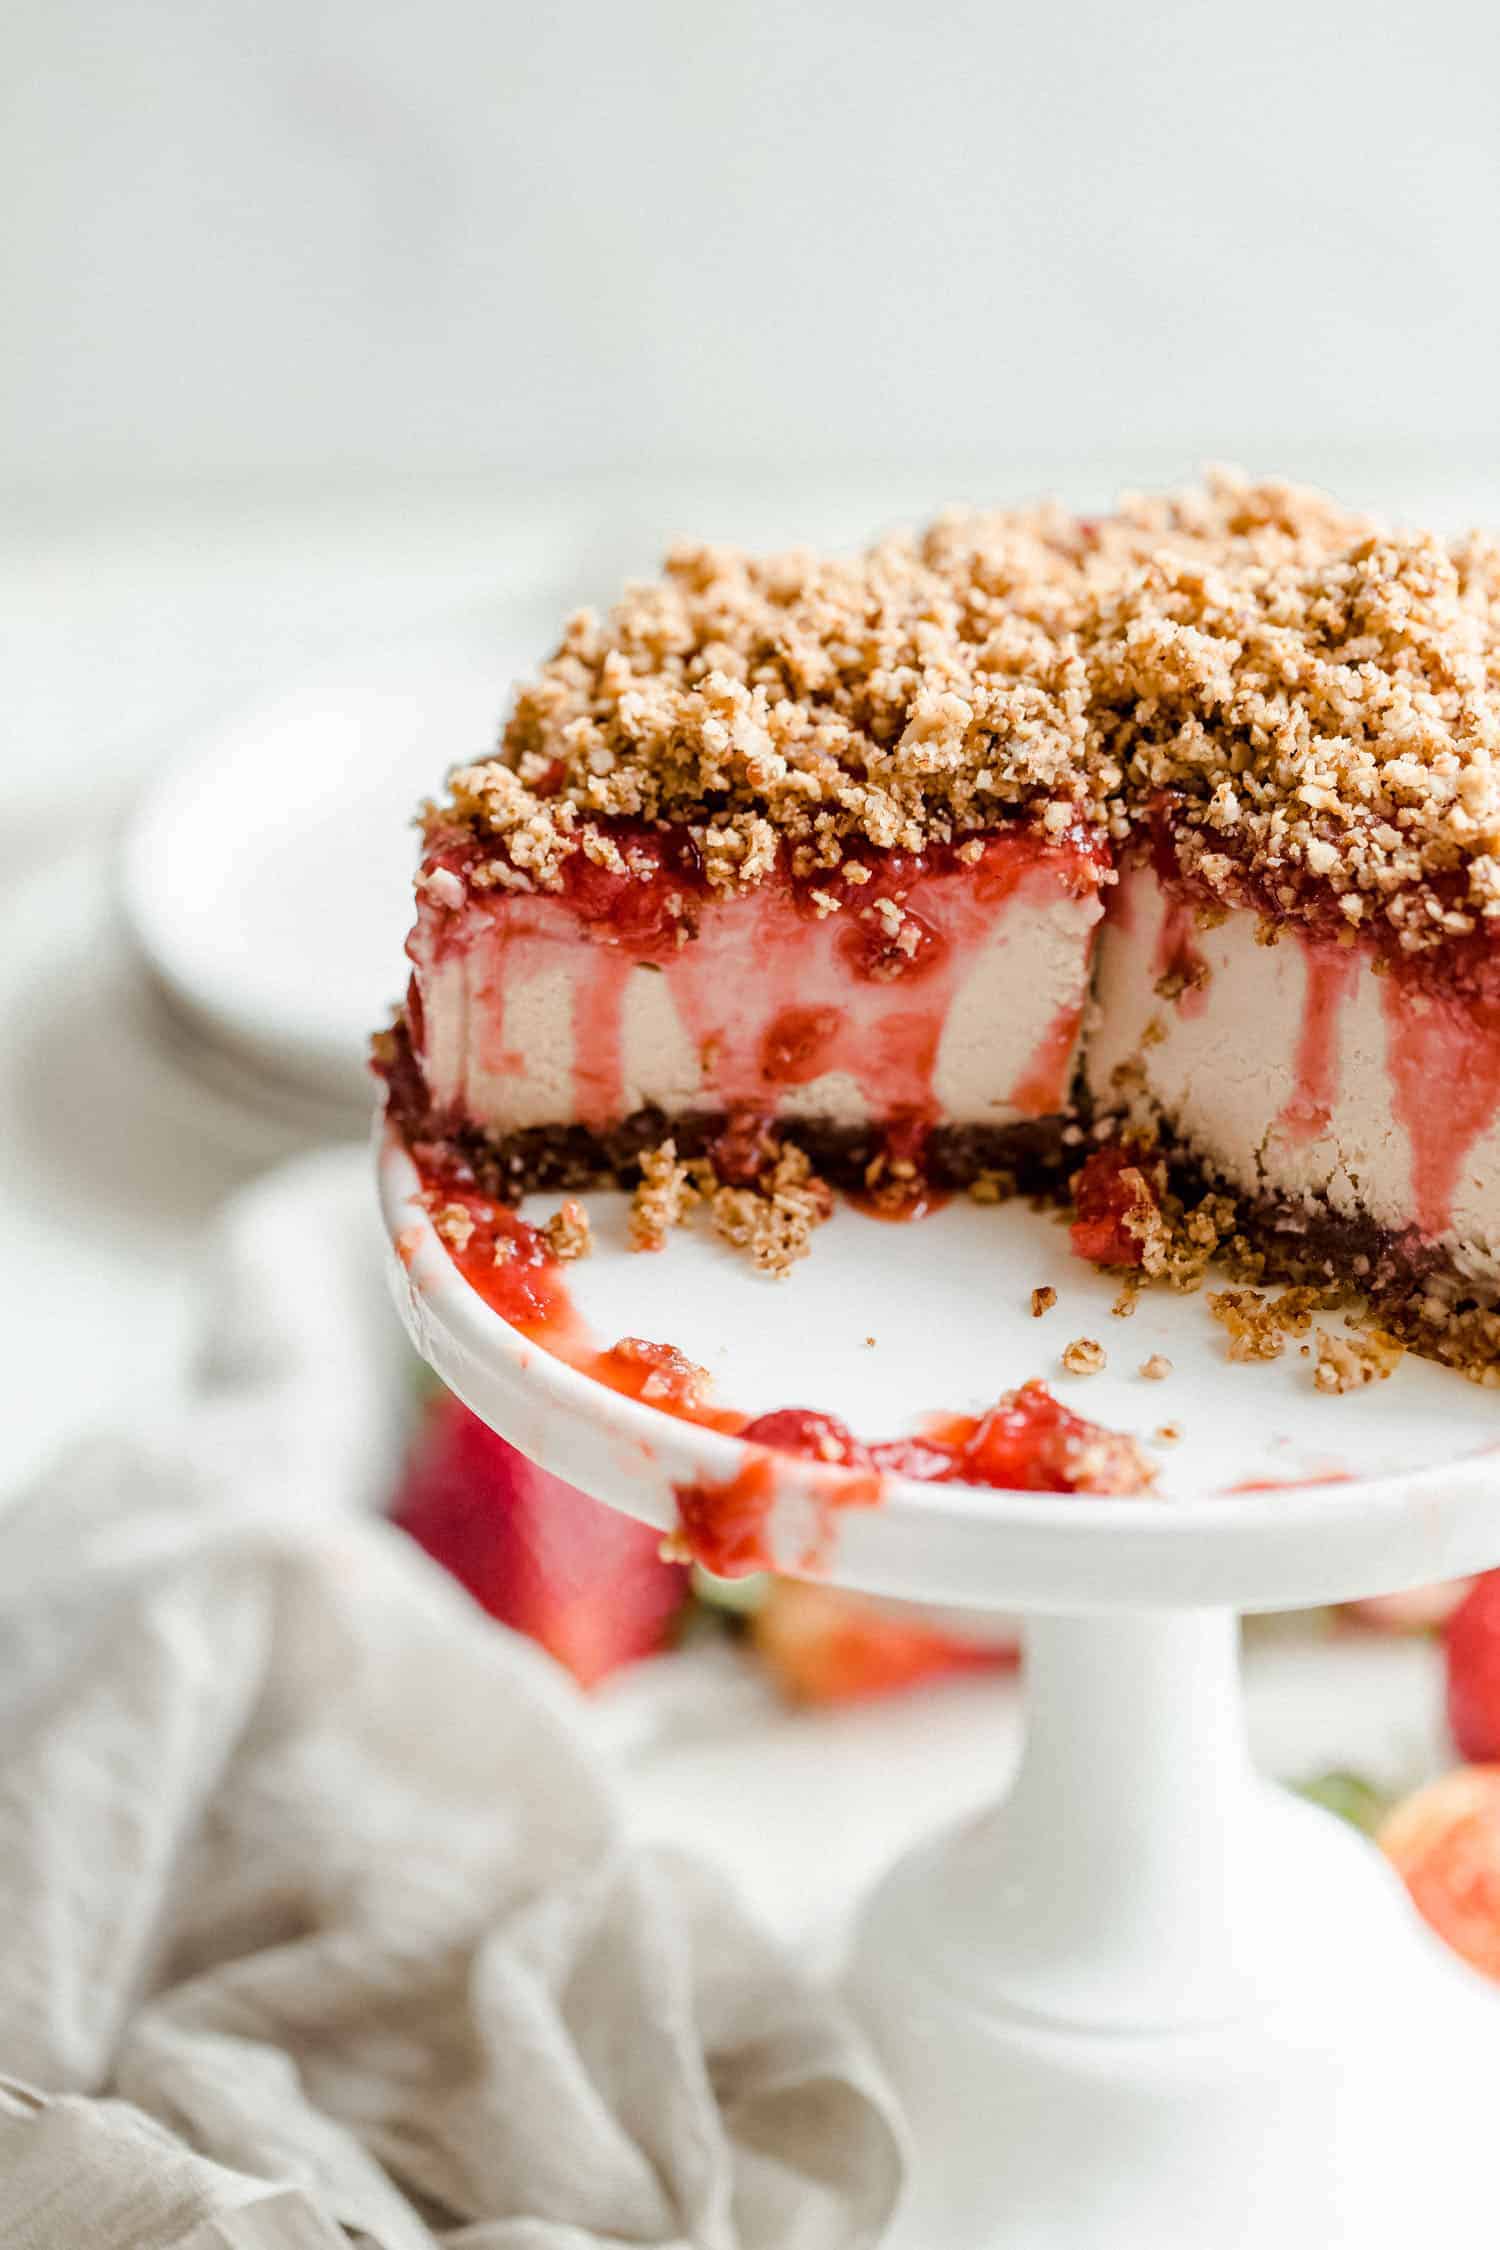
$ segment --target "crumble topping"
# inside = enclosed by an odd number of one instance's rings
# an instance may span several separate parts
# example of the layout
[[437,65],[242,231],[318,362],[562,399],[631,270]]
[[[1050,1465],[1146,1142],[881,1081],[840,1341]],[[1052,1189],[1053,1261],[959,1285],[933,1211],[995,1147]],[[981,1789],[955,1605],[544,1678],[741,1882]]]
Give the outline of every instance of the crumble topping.
[[639,1159],[641,1178],[633,1193],[629,1215],[629,1234],[632,1248],[639,1251],[657,1251],[665,1248],[672,1230],[684,1222],[701,1197],[690,1166],[678,1160],[675,1142],[669,1138],[656,1148],[644,1150]]
[[1286,1288],[1276,1298],[1254,1289],[1210,1292],[1207,1307],[1228,1334],[1227,1355],[1234,1362],[1278,1359],[1290,1337],[1306,1335],[1311,1325],[1312,1313],[1324,1304],[1324,1293],[1306,1286]]
[[1030,1296],[1030,1309],[1033,1318],[1040,1318],[1057,1303],[1057,1291],[1051,1285],[1038,1285],[1032,1289]]
[[456,1252],[461,1253],[466,1249],[475,1231],[475,1221],[469,1209],[463,1203],[451,1202],[440,1207],[433,1215],[434,1228],[446,1244]]
[[[1165,791],[1172,792],[1183,873],[1232,904],[1249,884],[1276,915],[1337,911],[1350,931],[1383,923],[1402,950],[1420,950],[1500,917],[1500,544],[1474,533],[1457,541],[1386,529],[1315,492],[1215,471],[1194,491],[1124,498],[1111,516],[1079,518],[1055,506],[945,514],[921,532],[888,537],[852,559],[686,545],[671,553],[659,581],[630,586],[609,615],[575,614],[557,651],[518,692],[497,756],[459,768],[428,824],[434,836],[469,828],[504,848],[470,873],[478,887],[556,888],[572,851],[624,869],[607,821],[687,828],[713,888],[725,892],[762,881],[787,841],[800,875],[840,866],[847,846],[909,850],[970,839],[1020,812],[1054,835],[1082,819],[1123,839]],[[424,877],[435,904],[457,904],[458,880],[439,868]]]
[[1403,1345],[1379,1329],[1372,1329],[1360,1335],[1342,1335],[1320,1330],[1316,1340],[1316,1361],[1313,1378],[1319,1392],[1340,1395],[1388,1378],[1402,1356]]
[[659,1250],[700,1204],[706,1207],[715,1230],[733,1247],[745,1250],[759,1269],[781,1279],[809,1252],[813,1232],[833,1214],[833,1191],[814,1171],[806,1152],[791,1142],[771,1146],[754,1180],[746,1184],[725,1184],[707,1159],[681,1162],[671,1139],[640,1155],[641,1179],[632,1196],[629,1223],[631,1245],[636,1250]]
[[613,1345],[608,1356],[619,1361],[645,1365],[648,1371],[640,1386],[639,1396],[646,1402],[697,1405],[704,1403],[712,1389],[712,1378],[708,1370],[690,1361],[677,1349],[627,1335]]
[[709,1194],[709,1209],[716,1229],[732,1246],[748,1250],[757,1268],[781,1280],[810,1249],[813,1232],[833,1214],[833,1194],[827,1184],[814,1173],[808,1156],[790,1141],[782,1145],[771,1168],[752,1187],[714,1186]]
[[687,824],[714,888],[754,884],[772,867],[782,835],[803,847],[806,873],[840,864],[846,839],[909,851],[992,827],[1020,806],[1060,804],[1064,828],[1087,798],[1084,665],[1072,617],[1091,548],[1084,526],[1058,508],[944,516],[922,533],[888,538],[852,560],[795,552],[758,559],[728,547],[680,546],[659,581],[630,587],[606,619],[582,611],[568,621],[560,648],[518,694],[497,756],[454,774],[447,816],[506,840],[510,861],[547,884],[583,822],[601,818]]
[[1124,777],[1125,800],[1140,809],[1163,789],[1177,794],[1172,820],[1181,869],[1228,903],[1239,901],[1247,875],[1259,897],[1283,917],[1333,903],[1349,932],[1386,923],[1402,951],[1418,951],[1500,916],[1500,544],[1475,534],[1453,543],[1422,533],[1386,533],[1349,518],[1347,533],[1330,547],[1321,533],[1253,561],[1162,552],[1101,595],[1089,648],[1092,725]]
[[1165,1380],[1172,1373],[1172,1362],[1164,1355],[1155,1352],[1140,1365],[1139,1372],[1144,1379],[1151,1381]]
[[1105,1350],[1095,1339],[1081,1338],[1068,1343],[1061,1355],[1062,1366],[1070,1373],[1080,1376],[1091,1375],[1103,1370],[1107,1363]]
[[561,1262],[572,1262],[589,1254],[593,1247],[591,1225],[586,1209],[575,1199],[569,1197],[539,1229],[554,1258]]

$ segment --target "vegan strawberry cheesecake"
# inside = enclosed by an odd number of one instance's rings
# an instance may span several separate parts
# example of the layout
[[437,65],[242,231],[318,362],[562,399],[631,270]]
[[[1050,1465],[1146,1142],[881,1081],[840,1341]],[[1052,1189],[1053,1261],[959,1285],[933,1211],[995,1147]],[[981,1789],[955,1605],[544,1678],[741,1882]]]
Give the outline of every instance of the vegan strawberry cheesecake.
[[[380,1056],[394,1112],[413,1141],[457,1150],[493,1193],[634,1179],[661,1147],[752,1186],[791,1148],[835,1185],[1045,1183],[1075,1174],[1095,1141],[1151,1152],[1150,1177],[1232,1196],[1237,1230],[1275,1272],[1327,1275],[1399,1301],[1414,1339],[1475,1365],[1500,1351],[1500,548],[1382,529],[1316,495],[1221,475],[1199,490],[1080,519],[1053,508],[949,518],[850,560],[686,549],[602,620],[583,613],[514,705],[496,757],[458,769],[425,817],[408,1001]],[[1110,1263],[1143,1263],[1148,1222],[1126,1205]]]

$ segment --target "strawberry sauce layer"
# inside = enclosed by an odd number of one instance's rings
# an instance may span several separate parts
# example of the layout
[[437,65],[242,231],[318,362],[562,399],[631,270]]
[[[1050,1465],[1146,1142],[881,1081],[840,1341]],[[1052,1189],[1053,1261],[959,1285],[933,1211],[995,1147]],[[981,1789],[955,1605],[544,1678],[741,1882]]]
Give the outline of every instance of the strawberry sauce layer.
[[[566,862],[562,895],[481,887],[472,845],[454,844],[431,855],[424,870],[423,911],[412,949],[421,976],[431,977],[453,953],[484,948],[478,997],[470,981],[466,1038],[493,1079],[524,1069],[523,1035],[508,1027],[512,994],[565,963],[572,1011],[570,1115],[597,1132],[637,1106],[628,1045],[631,996],[643,967],[660,973],[698,1093],[726,1109],[775,1114],[792,1092],[826,1078],[852,1086],[871,1118],[935,1120],[942,1112],[935,1081],[944,1032],[967,975],[1020,895],[1037,911],[1067,903],[1087,909],[1063,943],[1077,950],[1065,998],[1046,1015],[1012,1084],[995,1088],[994,1102],[1026,1117],[1049,1116],[1063,1107],[1086,994],[1092,927],[1109,847],[1080,828],[1053,839],[1022,823],[967,845],[935,847],[919,854],[869,851],[831,871],[795,878],[782,866],[731,898],[708,892],[690,839],[678,831],[609,829],[606,837],[626,867],[601,867],[580,848]],[[1037,995],[1029,986],[1016,996],[1035,1015]]]
[[981,1485],[1022,1492],[1125,1494],[1146,1490],[1150,1475],[1132,1440],[1071,1413],[1038,1380],[1025,1383],[979,1416],[936,1416],[918,1436],[871,1443],[857,1438],[838,1418],[816,1409],[782,1408],[756,1418],[709,1402],[707,1373],[672,1345],[630,1337],[600,1349],[572,1301],[561,1266],[540,1230],[480,1190],[460,1155],[417,1149],[425,1204],[455,1265],[480,1296],[523,1336],[592,1379],[674,1417],[731,1434],[758,1448],[727,1482],[676,1487],[682,1539],[691,1556],[721,1577],[773,1568],[769,1526],[779,1496],[777,1455],[816,1461],[829,1471],[817,1498],[816,1520],[797,1567],[811,1573],[827,1566],[835,1517],[844,1509],[879,1505],[886,1476]]

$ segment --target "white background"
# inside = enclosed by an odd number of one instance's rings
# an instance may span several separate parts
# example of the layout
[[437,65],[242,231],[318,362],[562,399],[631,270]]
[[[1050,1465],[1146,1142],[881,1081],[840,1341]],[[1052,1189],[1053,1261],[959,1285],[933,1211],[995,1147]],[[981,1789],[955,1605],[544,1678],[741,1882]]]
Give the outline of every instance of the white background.
[[1145,5],[947,0],[627,0],[19,0],[6,19],[0,251],[0,478],[28,490],[248,476],[624,472],[928,467],[934,479],[1003,484],[1038,462],[1182,467],[1206,451],[1311,467],[1413,446],[1480,461],[1497,436],[1500,11],[1452,0],[1399,9],[1366,0]]

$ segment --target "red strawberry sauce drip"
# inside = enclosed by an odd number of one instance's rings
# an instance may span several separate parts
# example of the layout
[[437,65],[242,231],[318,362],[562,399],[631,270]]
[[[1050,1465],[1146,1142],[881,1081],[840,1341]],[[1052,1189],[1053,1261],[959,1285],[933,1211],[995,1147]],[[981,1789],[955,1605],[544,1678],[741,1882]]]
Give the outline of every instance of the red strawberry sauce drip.
[[1393,1110],[1410,1143],[1413,1192],[1418,1226],[1429,1239],[1442,1235],[1453,1226],[1455,1198],[1469,1152],[1494,1123],[1500,1100],[1500,963],[1481,957],[1478,974],[1446,986],[1436,984],[1416,965],[1395,967],[1382,986]]
[[[981,1415],[936,1418],[924,1435],[870,1444],[857,1439],[837,1417],[812,1409],[780,1409],[746,1425],[739,1434],[751,1442],[818,1461],[849,1473],[830,1483],[829,1502],[833,1508],[878,1503],[882,1479],[889,1474],[931,1483],[954,1482],[1034,1493],[1129,1492],[1141,1489],[1140,1466],[1132,1443],[1069,1411],[1039,1381],[1029,1381]],[[776,1498],[774,1459],[770,1454],[750,1460],[726,1483],[676,1487],[683,1537],[697,1560],[720,1576],[735,1576],[776,1567],[767,1534]],[[803,1556],[801,1568],[815,1567],[819,1557]]]
[[482,1193],[461,1159],[445,1153],[422,1162],[425,1204],[434,1215],[458,1206],[470,1220],[467,1235],[451,1226],[444,1240],[450,1256],[476,1292],[511,1325],[548,1352],[610,1388],[682,1419],[732,1433],[742,1429],[744,1415],[707,1403],[705,1374],[672,1345],[628,1337],[603,1350],[596,1345],[570,1297],[563,1268],[541,1232],[514,1211]]
[[[682,1536],[691,1554],[718,1575],[735,1576],[771,1567],[768,1529],[777,1491],[776,1455],[792,1454],[825,1464],[830,1472],[821,1500],[821,1521],[799,1563],[805,1571],[822,1567],[834,1515],[843,1508],[878,1505],[887,1474],[935,1482],[964,1482],[1032,1492],[1127,1492],[1141,1489],[1139,1461],[1131,1442],[1066,1410],[1039,1381],[1027,1382],[980,1416],[942,1417],[920,1435],[872,1444],[859,1439],[835,1416],[809,1408],[783,1408],[756,1418],[706,1402],[704,1373],[672,1345],[627,1337],[605,1350],[597,1347],[571,1301],[563,1271],[542,1234],[519,1214],[482,1193],[461,1156],[427,1149],[417,1151],[426,1207],[446,1222],[445,1248],[470,1285],[519,1332],[591,1378],[670,1415],[743,1438],[756,1448],[729,1481],[676,1487]],[[449,1216],[456,1206],[468,1220],[467,1230]]]
[[1328,1129],[1339,1092],[1341,1019],[1362,963],[1354,948],[1306,937],[1301,942],[1305,974],[1302,1018],[1295,1060],[1295,1086],[1278,1122],[1284,1137],[1300,1144],[1315,1139]]

